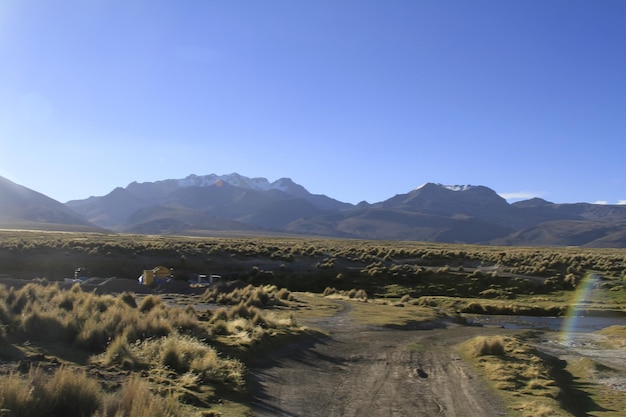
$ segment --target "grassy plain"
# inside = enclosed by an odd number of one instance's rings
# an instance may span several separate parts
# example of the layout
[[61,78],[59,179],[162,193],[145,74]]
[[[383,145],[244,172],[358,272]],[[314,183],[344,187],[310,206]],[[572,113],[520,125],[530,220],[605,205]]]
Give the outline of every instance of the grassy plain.
[[[626,310],[625,283],[626,251],[614,249],[493,247],[412,242],[393,242],[265,237],[206,238],[0,230],[0,285],[0,332],[0,379],[0,407],[21,411],[17,415],[38,416],[50,409],[68,415],[119,416],[164,415],[245,415],[247,387],[246,361],[254,354],[298,337],[309,337],[311,331],[301,325],[309,319],[345,314],[357,325],[379,325],[410,330],[464,313],[530,315],[564,315],[573,304],[586,312],[624,314]],[[591,367],[581,363],[564,370],[539,355],[525,340],[503,337],[495,340],[471,340],[461,347],[510,402],[518,404],[518,415],[608,415],[612,414],[580,414],[561,407],[564,393],[573,386],[571,378],[585,379]],[[197,274],[218,274],[233,285],[195,295],[150,294],[143,296],[127,292],[101,294],[83,290],[80,285],[67,286],[61,282],[79,268],[86,268],[92,276],[134,280],[142,271],[160,265],[173,269],[176,280],[185,281]],[[585,392],[591,402],[602,403],[605,392],[591,384]],[[615,344],[623,343],[622,329],[612,329],[610,335]],[[63,409],[78,400],[85,401],[80,412]],[[159,413],[139,401],[143,397],[159,405]],[[81,381],[79,390],[69,381]],[[579,294],[584,284],[586,288],[584,299]]]
[[198,273],[215,273],[230,279],[239,279],[252,283],[270,283],[296,291],[323,292],[327,286],[341,290],[362,289],[370,298],[438,296],[463,297],[482,299],[516,299],[520,297],[544,295],[563,302],[590,270],[596,272],[599,278],[598,287],[615,290],[614,299],[621,301],[626,267],[626,255],[623,249],[500,247],[409,242],[289,238],[282,237],[240,238],[203,238],[112,234],[15,231],[0,231],[0,273],[20,278],[44,277],[52,281],[72,276],[76,268],[85,267],[92,276],[135,278],[145,269],[161,265],[173,268],[175,277],[184,280]]

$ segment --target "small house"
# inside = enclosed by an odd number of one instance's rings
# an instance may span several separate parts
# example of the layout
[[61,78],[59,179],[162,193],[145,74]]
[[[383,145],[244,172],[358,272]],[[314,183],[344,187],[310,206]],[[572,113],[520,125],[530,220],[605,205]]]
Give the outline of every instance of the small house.
[[144,270],[142,274],[139,278],[139,282],[144,285],[150,286],[159,285],[172,279],[173,279],[173,269],[162,266],[158,266],[148,270]]

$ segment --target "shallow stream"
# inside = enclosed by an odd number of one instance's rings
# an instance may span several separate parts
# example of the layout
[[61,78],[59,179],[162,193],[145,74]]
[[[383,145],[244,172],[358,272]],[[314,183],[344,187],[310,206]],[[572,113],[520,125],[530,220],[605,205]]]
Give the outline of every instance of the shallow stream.
[[576,362],[585,358],[602,365],[602,368],[594,368],[593,374],[596,382],[612,389],[626,392],[626,349],[613,347],[606,343],[606,337],[596,332],[604,328],[615,325],[626,325],[626,317],[604,317],[590,316],[556,317],[502,316],[496,315],[466,315],[468,322],[472,324],[486,326],[495,326],[512,329],[533,329],[546,331],[540,339],[534,344],[539,350],[568,362]]
[[587,333],[594,332],[613,325],[626,325],[626,317],[607,317],[587,316],[565,317],[550,317],[495,315],[485,315],[465,314],[469,324],[487,326],[496,326],[511,329],[533,329],[538,330],[561,331],[567,326],[568,332],[579,333]]

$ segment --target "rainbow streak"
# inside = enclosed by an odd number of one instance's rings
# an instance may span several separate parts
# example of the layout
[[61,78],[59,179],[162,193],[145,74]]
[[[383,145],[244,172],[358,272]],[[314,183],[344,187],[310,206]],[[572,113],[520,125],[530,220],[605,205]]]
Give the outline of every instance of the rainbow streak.
[[581,312],[583,312],[585,307],[584,305],[587,301],[592,290],[598,279],[598,275],[589,271],[577,286],[571,303],[569,306],[561,328],[560,338],[562,343],[569,345],[571,344],[571,336],[576,331],[578,319],[582,317]]

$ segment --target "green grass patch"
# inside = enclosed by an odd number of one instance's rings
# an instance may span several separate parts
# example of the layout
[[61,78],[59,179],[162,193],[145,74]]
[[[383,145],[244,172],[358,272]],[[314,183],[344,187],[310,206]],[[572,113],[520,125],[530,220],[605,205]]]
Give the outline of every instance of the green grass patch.
[[486,314],[541,316],[563,316],[567,311],[567,305],[549,300],[528,299],[522,300],[479,299],[475,298],[425,296],[410,302],[422,306],[435,307],[451,313]]
[[408,345],[407,344],[407,349],[411,352],[421,352],[425,350],[425,348],[423,345],[416,343],[412,343]]
[[308,319],[316,319],[334,316],[345,308],[342,304],[320,295],[308,292],[299,292],[294,294],[295,300],[290,303],[288,309],[281,311],[288,311],[298,322],[305,321]]
[[383,300],[371,300],[367,302],[359,302],[349,301],[351,308],[349,315],[350,319],[356,324],[385,326],[399,328],[420,328],[443,318],[433,308],[414,305],[408,305],[401,307],[388,303]]
[[606,381],[612,380],[620,382],[624,380],[623,370],[619,372],[588,358],[577,358],[568,362],[565,370],[571,374],[573,379],[577,385],[584,389],[587,399],[586,403],[584,408],[587,412],[586,416],[602,417],[620,417],[625,415],[626,411],[626,393],[620,390],[611,387],[605,383],[598,382],[599,380]]
[[618,325],[605,328],[597,332],[598,333],[605,336],[607,338],[608,342],[612,347],[621,348],[626,348],[626,326],[616,326]]

